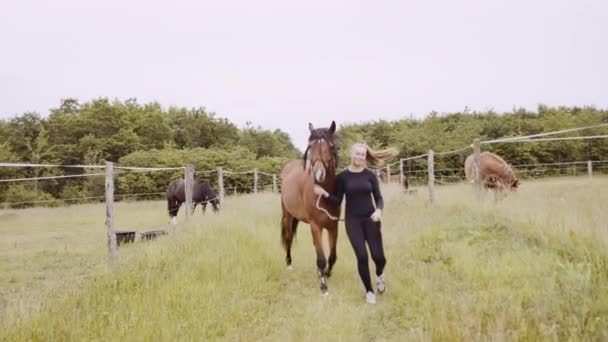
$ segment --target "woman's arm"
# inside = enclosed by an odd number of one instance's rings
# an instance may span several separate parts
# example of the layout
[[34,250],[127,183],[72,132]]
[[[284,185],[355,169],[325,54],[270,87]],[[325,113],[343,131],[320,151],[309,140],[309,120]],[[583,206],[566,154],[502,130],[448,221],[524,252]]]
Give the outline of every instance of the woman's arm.
[[384,206],[383,198],[381,194],[377,176],[370,172],[371,177],[372,191],[372,192],[376,206],[376,210],[377,209],[383,210]]
[[336,188],[334,192],[330,194],[321,187],[316,184],[314,190],[315,194],[321,195],[327,199],[332,205],[340,206],[344,195],[344,183],[342,178],[339,174],[336,179]]

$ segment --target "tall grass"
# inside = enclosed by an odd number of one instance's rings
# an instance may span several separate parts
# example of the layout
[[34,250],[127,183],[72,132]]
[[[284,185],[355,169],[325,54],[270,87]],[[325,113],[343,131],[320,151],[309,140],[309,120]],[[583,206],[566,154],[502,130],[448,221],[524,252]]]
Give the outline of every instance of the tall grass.
[[[277,195],[263,194],[231,198],[220,215],[196,214],[189,224],[180,224],[175,233],[158,240],[120,248],[118,264],[110,266],[105,262],[104,207],[96,205],[54,209],[32,209],[2,212],[0,255],[2,301],[7,304],[0,329],[0,340],[246,340],[521,340],[608,339],[608,252],[608,217],[604,209],[607,198],[608,180],[574,178],[525,183],[519,192],[496,204],[489,194],[479,203],[469,186],[460,185],[437,188],[437,203],[430,207],[423,187],[416,196],[403,195],[395,186],[382,189],[387,203],[382,227],[387,257],[388,290],[373,307],[364,303],[364,291],[357,274],[355,258],[342,226],[338,244],[338,261],[329,283],[330,298],[324,299],[319,294],[314,251],[307,225],[302,225],[293,249],[294,271],[286,271],[279,239],[280,202]],[[163,202],[119,203],[116,214],[118,227],[142,229],[163,225],[167,220]]]

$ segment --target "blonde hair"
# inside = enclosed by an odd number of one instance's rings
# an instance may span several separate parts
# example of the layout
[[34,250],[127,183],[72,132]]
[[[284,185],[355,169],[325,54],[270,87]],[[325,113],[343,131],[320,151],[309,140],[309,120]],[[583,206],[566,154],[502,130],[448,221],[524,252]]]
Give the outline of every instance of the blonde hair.
[[351,148],[351,152],[357,147],[364,147],[366,150],[366,160],[369,167],[378,168],[384,166],[386,162],[394,158],[398,155],[398,150],[392,147],[380,150],[375,150],[369,147],[366,142],[362,141],[354,143]]

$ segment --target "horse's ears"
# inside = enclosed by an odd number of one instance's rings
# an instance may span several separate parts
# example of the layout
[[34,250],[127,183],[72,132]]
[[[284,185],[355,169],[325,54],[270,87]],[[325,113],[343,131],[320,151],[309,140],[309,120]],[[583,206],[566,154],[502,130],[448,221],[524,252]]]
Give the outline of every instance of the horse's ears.
[[314,130],[314,125],[313,127],[312,123],[309,122],[309,131],[312,133]]
[[336,129],[336,125],[335,121],[332,121],[331,125],[330,126],[329,130],[331,134],[334,134]]

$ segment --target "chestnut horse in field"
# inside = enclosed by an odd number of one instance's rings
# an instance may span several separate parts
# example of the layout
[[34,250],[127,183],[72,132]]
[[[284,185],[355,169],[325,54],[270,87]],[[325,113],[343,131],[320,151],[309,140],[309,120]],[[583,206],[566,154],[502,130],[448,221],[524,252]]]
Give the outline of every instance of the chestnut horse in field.
[[[506,190],[515,191],[519,185],[519,181],[510,165],[501,157],[491,152],[482,152],[480,155],[480,175],[483,186],[487,189],[492,189],[498,192],[502,192]],[[470,182],[474,182],[476,167],[474,163],[474,155],[470,155],[465,161],[465,176]]]
[[[330,193],[335,192],[336,180],[336,171],[338,163],[337,146],[335,140],[336,123],[332,121],[331,126],[327,128],[314,129],[313,124],[309,124],[310,135],[308,141],[308,145],[303,160],[292,160],[284,168],[281,173],[281,194],[282,216],[281,224],[282,228],[281,235],[282,244],[286,252],[286,262],[288,269],[291,269],[291,245],[297,229],[298,222],[310,223],[313,241],[317,256],[317,265],[321,292],[322,296],[328,294],[327,280],[337,259],[336,246],[338,235],[338,218],[340,214],[340,207],[330,204],[313,193],[313,188],[316,183]],[[324,253],[322,243],[322,231],[324,227],[328,232],[330,252],[327,260]]]

